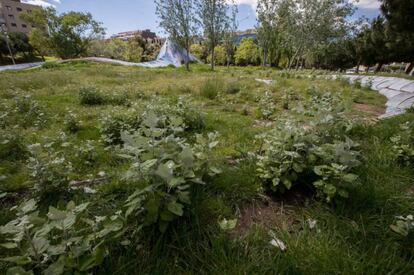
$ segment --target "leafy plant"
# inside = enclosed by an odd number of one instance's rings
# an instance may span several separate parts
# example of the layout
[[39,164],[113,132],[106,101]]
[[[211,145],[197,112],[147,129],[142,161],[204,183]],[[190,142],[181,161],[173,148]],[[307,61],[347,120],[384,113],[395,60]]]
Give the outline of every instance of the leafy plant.
[[360,153],[356,151],[357,145],[344,136],[345,141],[337,140],[331,143],[329,135],[324,135],[319,132],[300,127],[293,123],[286,123],[258,137],[262,143],[262,147],[261,151],[257,157],[257,171],[258,175],[263,181],[265,189],[274,192],[284,192],[290,189],[296,184],[309,184],[309,181],[316,188],[319,196],[326,198],[327,202],[331,202],[337,195],[344,197],[348,196],[347,188],[351,185],[357,183],[358,177],[352,173],[352,169],[360,165]]
[[93,86],[88,86],[90,87],[82,87],[79,92],[79,96],[80,104],[83,105],[101,105],[106,103],[106,99],[104,94],[97,88]]
[[391,138],[392,145],[392,149],[395,159],[401,163],[408,166],[412,165],[414,162],[414,150],[413,125],[407,122],[407,123],[400,125],[401,131],[400,133],[396,135]]
[[191,203],[193,190],[195,185],[203,185],[205,176],[213,176],[221,171],[209,165],[209,153],[217,144],[217,134],[213,133],[208,134],[207,138],[200,135],[196,135],[196,143],[192,146],[186,143],[185,139],[178,137],[177,134],[183,131],[182,122],[178,119],[171,119],[166,122],[164,117],[159,117],[151,111],[144,120],[140,128],[131,135],[125,132],[121,135],[124,142],[121,156],[133,163],[124,178],[129,181],[143,182],[147,184],[145,188],[138,190],[126,200],[126,217],[133,215],[141,221],[144,226],[158,224],[160,231],[164,232],[172,221],[184,215],[184,211]]
[[0,160],[18,160],[25,159],[28,155],[27,149],[24,143],[22,136],[18,132],[14,131],[10,131],[0,130]]
[[60,150],[55,150],[54,146],[56,145],[52,142],[44,145],[34,144],[29,146],[30,155],[27,167],[29,168],[31,178],[34,184],[34,189],[42,204],[47,204],[54,201],[59,201],[59,199],[66,198],[69,192],[69,184],[73,167],[72,163],[67,159],[64,152]]
[[39,128],[45,125],[47,121],[45,113],[43,109],[38,102],[34,100],[28,95],[18,95],[14,97],[14,110],[11,111],[16,115],[18,119],[17,123],[24,127],[35,127]]
[[404,237],[406,237],[410,234],[413,234],[414,232],[414,219],[413,215],[407,215],[406,217],[400,216],[396,216],[397,219],[395,223],[389,227],[396,233]]
[[73,112],[69,110],[65,117],[65,119],[64,124],[67,131],[71,133],[77,133],[81,128],[81,121],[78,120],[77,115]]
[[215,99],[218,95],[219,93],[223,91],[223,85],[224,87],[223,81],[217,78],[213,78],[205,81],[202,85],[200,89],[200,95],[204,97],[211,100]]
[[51,206],[45,216],[40,214],[35,200],[31,199],[14,208],[16,212],[16,218],[0,228],[0,234],[5,236],[6,243],[1,244],[2,247],[8,249],[13,256],[3,257],[1,260],[15,265],[9,269],[7,274],[32,274],[36,273],[49,274],[77,274],[90,273],[94,268],[102,263],[106,253],[106,242],[120,232],[123,227],[123,222],[119,215],[89,218],[85,213],[90,203],[76,205],[71,200],[63,210]]
[[259,98],[259,107],[260,117],[263,119],[271,119],[274,114],[276,111],[276,105],[274,101],[274,99],[271,93],[267,91]]

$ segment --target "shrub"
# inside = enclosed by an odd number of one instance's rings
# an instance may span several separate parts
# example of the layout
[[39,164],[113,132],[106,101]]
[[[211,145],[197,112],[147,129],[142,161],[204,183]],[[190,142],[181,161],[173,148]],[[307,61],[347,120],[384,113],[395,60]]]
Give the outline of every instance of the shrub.
[[8,131],[0,130],[0,160],[19,160],[24,159],[27,157],[28,153],[25,145],[24,144],[23,139],[20,134],[16,132],[12,132]]
[[38,103],[38,102],[32,99],[28,94],[23,96],[19,95],[14,98],[15,106],[14,112],[18,117],[18,122],[24,127],[30,127],[32,126],[37,127],[41,127],[45,125],[47,121],[45,113],[42,107]]
[[414,165],[414,125],[408,122],[400,125],[401,130],[399,134],[396,135],[391,138],[392,146],[392,151],[396,160],[401,163],[407,166]]
[[104,142],[109,145],[117,145],[122,144],[121,133],[124,131],[128,131],[134,128],[139,123],[138,118],[130,114],[125,114],[117,112],[112,113],[105,116],[101,119],[101,125],[100,132]]
[[260,118],[265,119],[271,119],[274,114],[275,114],[276,110],[276,104],[274,103],[274,99],[271,93],[267,91],[259,98],[259,112]]
[[8,269],[7,274],[33,274],[33,270],[40,274],[78,274],[93,273],[93,268],[100,265],[105,257],[109,241],[123,229],[123,223],[119,215],[92,217],[86,215],[89,203],[77,205],[72,201],[60,209],[50,206],[46,215],[40,213],[36,201],[31,199],[14,208],[16,212],[16,218],[0,228],[0,234],[4,236],[9,242],[2,244],[3,248],[10,250],[11,257],[2,257],[3,261],[10,263],[12,267]]
[[217,134],[211,133],[206,138],[200,135],[196,135],[196,144],[192,146],[188,145],[185,139],[179,137],[175,134],[180,132],[177,124],[173,120],[163,128],[156,127],[165,119],[152,113],[145,118],[140,128],[132,134],[122,133],[124,144],[122,151],[122,156],[131,161],[132,165],[125,176],[125,180],[138,182],[143,181],[149,183],[145,188],[138,190],[126,200],[126,217],[131,216],[145,226],[157,224],[161,232],[165,231],[170,223],[176,219],[183,216],[193,199],[193,190],[196,185],[204,184],[205,176],[213,176],[221,171],[210,165],[209,158],[209,153],[217,144]]
[[67,131],[71,133],[77,133],[81,128],[81,121],[79,121],[76,115],[72,111],[68,111],[67,115],[66,113],[64,124]]
[[47,205],[51,202],[56,202],[67,197],[69,194],[69,185],[71,174],[73,170],[72,164],[65,156],[64,152],[60,150],[56,150],[54,147],[54,142],[44,145],[36,144],[30,145],[29,148],[31,155],[27,166],[30,172],[31,178],[34,184],[34,189],[40,202]]
[[360,165],[359,157],[360,155],[356,149],[357,145],[347,138],[343,136],[341,140],[330,141],[330,136],[313,130],[309,130],[291,123],[285,123],[278,127],[259,137],[263,145],[262,150],[258,156],[257,165],[258,176],[262,179],[265,189],[271,192],[285,192],[293,187],[291,186],[311,183],[316,189],[320,197],[325,197],[327,202],[331,202],[336,196],[345,197],[348,195],[347,188],[351,185],[356,183],[358,177],[352,173],[352,169]]
[[112,93],[105,98],[105,103],[115,105],[120,105],[129,106],[130,104],[130,102],[128,94],[126,93],[120,92],[122,93],[114,92],[116,93]]
[[100,105],[105,104],[106,100],[104,94],[99,90],[95,87],[91,86],[92,87],[83,87],[81,88],[79,93],[80,103],[82,105]]
[[214,79],[210,79],[204,82],[201,87],[200,90],[200,95],[204,97],[211,100],[215,99],[218,95],[223,89],[223,84],[222,80],[215,78]]
[[240,92],[241,88],[240,89],[240,84],[236,81],[230,81],[232,82],[228,82],[226,86],[225,92],[228,94],[236,94]]

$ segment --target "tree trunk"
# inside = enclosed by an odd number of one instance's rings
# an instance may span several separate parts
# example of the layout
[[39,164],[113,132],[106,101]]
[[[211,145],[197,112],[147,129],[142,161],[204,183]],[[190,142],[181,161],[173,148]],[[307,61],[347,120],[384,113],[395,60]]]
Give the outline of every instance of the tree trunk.
[[356,74],[359,74],[360,66],[360,62],[358,61],[356,68],[356,72],[355,70]]
[[293,65],[294,60],[295,61],[297,56],[299,53],[299,49],[298,49],[293,56],[290,61],[290,63],[288,68],[290,71]]
[[267,55],[268,57],[267,49],[264,49],[263,54],[263,62],[262,63],[263,67],[266,67],[267,63]]
[[187,72],[188,71],[190,71],[189,62],[190,58],[189,47],[190,49],[189,43],[190,42],[186,41],[186,52],[187,50],[186,57],[186,61],[185,63]]
[[211,66],[211,70],[215,71],[214,70],[215,64],[215,46],[213,43],[212,48],[211,56],[212,54]]
[[370,68],[370,66],[367,66],[366,71],[364,72],[368,73]]
[[373,71],[376,73],[380,72],[381,69],[383,65],[383,62],[379,62],[375,70]]
[[412,61],[406,66],[405,71],[406,74],[410,74],[411,72],[414,68],[414,61]]

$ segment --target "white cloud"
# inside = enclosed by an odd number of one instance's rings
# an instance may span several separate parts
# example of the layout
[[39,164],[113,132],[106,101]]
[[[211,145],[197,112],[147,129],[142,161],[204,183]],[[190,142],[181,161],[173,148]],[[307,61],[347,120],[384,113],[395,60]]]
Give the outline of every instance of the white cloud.
[[55,5],[60,3],[60,0],[23,0],[22,2],[29,4],[41,6],[46,7],[55,6]]
[[[367,9],[379,9],[380,5],[380,2],[377,0],[351,0],[357,7]],[[250,5],[254,11],[256,9],[258,0],[235,0],[236,3],[240,5],[243,4]],[[231,0],[229,0],[230,3]]]
[[354,3],[357,7],[367,9],[379,9],[381,4],[378,0],[360,0],[358,1],[354,0]]

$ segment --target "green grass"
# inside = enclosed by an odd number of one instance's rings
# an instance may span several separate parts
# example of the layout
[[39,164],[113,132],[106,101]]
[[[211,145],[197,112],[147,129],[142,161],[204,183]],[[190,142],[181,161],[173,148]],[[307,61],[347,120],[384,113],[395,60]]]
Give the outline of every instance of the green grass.
[[[88,179],[102,170],[111,176],[94,197],[96,210],[102,214],[109,214],[136,186],[126,184],[119,179],[128,166],[100,140],[101,118],[112,112],[123,114],[132,107],[107,104],[89,106],[80,104],[79,93],[81,87],[95,86],[105,95],[121,92],[126,94],[132,106],[143,108],[155,97],[171,100],[183,96],[198,110],[205,113],[205,132],[216,131],[220,133],[220,142],[214,153],[213,161],[224,172],[198,191],[190,214],[172,225],[164,235],[150,229],[135,245],[126,248],[114,244],[103,264],[96,270],[96,274],[335,274],[411,274],[414,269],[414,251],[404,249],[405,242],[398,238],[389,228],[397,215],[414,214],[414,196],[412,191],[414,175],[412,168],[401,166],[392,159],[390,139],[404,121],[414,121],[414,113],[407,114],[373,124],[365,124],[365,120],[376,116],[355,109],[355,103],[384,109],[385,98],[376,92],[356,88],[339,81],[288,78],[281,76],[278,71],[258,68],[219,68],[214,73],[203,66],[192,66],[192,72],[187,72],[182,68],[146,69],[80,62],[72,62],[28,71],[0,73],[0,111],[13,105],[13,94],[27,94],[37,101],[44,112],[47,123],[38,129],[31,126],[14,128],[23,138],[23,144],[47,143],[60,138],[63,131],[71,145],[63,150],[75,165],[74,178],[78,180]],[[294,204],[291,199],[295,194],[275,197],[277,203],[295,209],[273,224],[251,224],[247,236],[240,236],[237,232],[222,232],[217,223],[224,218],[239,218],[245,208],[254,205],[265,208],[260,183],[255,175],[255,165],[248,155],[260,147],[254,137],[267,129],[258,115],[259,105],[258,99],[266,91],[270,91],[276,105],[275,118],[280,119],[292,110],[284,110],[282,97],[289,88],[302,100],[309,98],[311,89],[336,93],[342,96],[348,109],[346,115],[359,117],[362,123],[351,132],[351,137],[359,143],[364,157],[364,165],[357,170],[362,183],[351,191],[349,198],[329,206],[306,193],[299,204]],[[0,180],[0,192],[16,193],[12,199],[1,200],[0,223],[5,223],[12,217],[9,208],[30,195],[31,182],[25,159],[10,160],[5,157],[0,160],[0,175],[5,175],[7,180]],[[88,139],[95,143],[95,161],[89,166],[75,154],[75,147],[84,145]],[[82,126],[77,133],[66,132],[64,124],[69,109],[76,114]],[[269,229],[288,246],[284,253],[269,244],[270,240]],[[255,78],[275,79],[277,84],[270,86],[256,82]],[[308,219],[317,220],[317,229],[309,229]],[[9,131],[14,125],[9,125],[3,131]],[[82,201],[85,197],[79,196],[74,200]],[[238,87],[225,91],[236,83]],[[273,215],[285,209],[281,206]],[[0,264],[0,271],[6,267]]]

